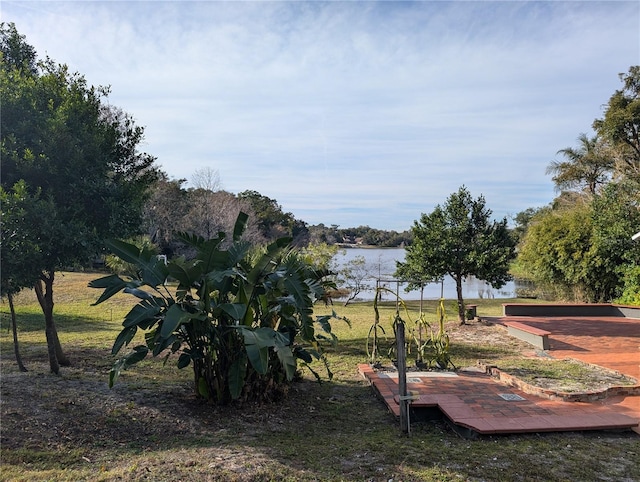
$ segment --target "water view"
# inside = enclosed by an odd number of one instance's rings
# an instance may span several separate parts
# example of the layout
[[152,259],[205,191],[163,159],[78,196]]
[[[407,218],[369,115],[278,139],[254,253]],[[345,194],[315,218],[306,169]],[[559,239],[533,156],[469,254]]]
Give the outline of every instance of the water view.
[[[361,292],[357,298],[364,301],[373,299],[377,279],[381,280],[380,284],[394,292],[398,292],[401,297],[406,300],[420,299],[420,290],[405,292],[405,285],[401,284],[394,280],[393,274],[396,267],[396,261],[404,261],[406,251],[402,248],[348,248],[340,251],[334,259],[336,263],[337,269],[341,269],[345,264],[359,256],[364,257],[371,277],[367,282],[373,289]],[[463,282],[463,295],[464,299],[491,298],[516,298],[516,289],[521,287],[515,281],[511,281],[498,290],[485,282],[472,277]],[[438,299],[442,296],[447,299],[453,299],[457,298],[455,284],[451,277],[447,276],[442,282],[429,284],[424,287],[424,299]],[[389,294],[382,298],[392,299],[393,295]]]

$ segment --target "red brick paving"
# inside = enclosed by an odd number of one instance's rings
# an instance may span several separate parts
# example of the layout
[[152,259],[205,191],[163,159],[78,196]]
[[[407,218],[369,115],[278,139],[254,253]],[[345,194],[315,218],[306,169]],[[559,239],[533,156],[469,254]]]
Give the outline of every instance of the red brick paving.
[[[632,429],[640,433],[640,395],[614,396],[591,402],[570,402],[539,397],[510,386],[505,385],[482,373],[459,372],[457,377],[435,377],[409,373],[408,379],[419,379],[419,383],[407,383],[408,390],[420,396],[412,402],[412,408],[437,407],[454,425],[482,434],[591,430]],[[551,317],[547,318],[515,317],[504,317],[492,320],[496,322],[517,321],[550,332],[550,349],[547,353],[556,359],[571,358],[612,369],[634,378],[640,382],[640,320],[620,317]],[[366,364],[358,366],[360,373],[368,379],[393,413],[399,417],[397,378],[384,377]],[[499,394],[519,395],[523,400],[504,400]]]

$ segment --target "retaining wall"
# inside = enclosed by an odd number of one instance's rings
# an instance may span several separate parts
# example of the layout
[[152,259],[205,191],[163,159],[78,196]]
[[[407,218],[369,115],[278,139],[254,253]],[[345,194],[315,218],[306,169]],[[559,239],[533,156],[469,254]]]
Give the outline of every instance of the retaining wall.
[[611,304],[547,304],[505,303],[503,306],[503,312],[504,316],[528,316],[549,317],[572,316],[617,316],[638,319],[640,319],[640,307]]

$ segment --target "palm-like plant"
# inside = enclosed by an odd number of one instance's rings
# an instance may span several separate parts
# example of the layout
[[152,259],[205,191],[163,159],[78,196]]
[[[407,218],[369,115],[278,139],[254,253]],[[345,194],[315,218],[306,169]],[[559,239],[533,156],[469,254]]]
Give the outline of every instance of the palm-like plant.
[[562,149],[557,152],[565,157],[566,161],[552,161],[547,168],[546,173],[553,175],[553,180],[559,190],[584,190],[592,195],[596,193],[599,187],[607,182],[613,171],[615,164],[615,160],[607,151],[605,147],[597,136],[590,138],[583,132],[578,138],[579,146],[575,148],[568,148]]
[[[139,329],[145,330],[146,345],[136,346],[132,352],[115,362],[110,374],[109,383],[112,387],[121,371],[142,360],[150,353],[154,356],[179,353],[178,368],[193,366],[196,394],[221,404],[236,400],[272,399],[285,391],[298,372],[298,359],[320,378],[309,365],[314,359],[323,361],[331,378],[330,372],[320,345],[323,340],[337,341],[331,330],[330,319],[339,317],[335,314],[313,318],[313,303],[323,297],[329,272],[316,270],[290,248],[290,238],[279,239],[252,256],[250,245],[240,239],[248,218],[243,212],[237,219],[231,245],[223,250],[224,232],[209,240],[183,233],[179,235],[182,241],[194,247],[197,253],[194,259],[177,258],[166,264],[150,250],[119,241],[110,241],[109,246],[118,257],[139,267],[138,276],[124,280],[115,274],[92,281],[90,287],[105,289],[95,304],[101,303],[122,290],[138,298],[139,302],[125,317],[122,330],[115,342],[111,353],[115,354],[131,342]],[[178,281],[174,296],[169,292],[168,278]]]

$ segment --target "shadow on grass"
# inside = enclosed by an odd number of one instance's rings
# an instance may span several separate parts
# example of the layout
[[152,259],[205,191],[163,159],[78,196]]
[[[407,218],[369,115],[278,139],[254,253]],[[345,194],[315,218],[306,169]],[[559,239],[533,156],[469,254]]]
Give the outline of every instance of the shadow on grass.
[[[59,332],[88,333],[112,330],[119,325],[106,318],[102,320],[74,315],[58,314],[54,313],[54,321]],[[26,333],[44,331],[45,324],[43,312],[29,312],[27,313],[18,313],[16,316],[17,329],[19,333]],[[4,311],[0,313],[0,330],[6,332],[11,330],[11,318],[9,313]]]
[[[89,373],[79,373],[70,379],[43,375],[15,374],[3,391],[3,463],[18,466],[35,463],[43,470],[64,470],[86,466],[86,460],[107,460],[115,465],[124,463],[129,479],[179,480],[209,480],[205,475],[218,474],[216,480],[453,480],[461,479],[512,480],[567,480],[589,479],[600,471],[607,458],[617,454],[616,462],[630,481],[638,474],[631,457],[625,457],[635,442],[628,434],[614,434],[612,442],[603,443],[601,433],[597,439],[599,454],[592,453],[595,436],[559,435],[496,437],[478,441],[461,440],[441,422],[415,423],[411,438],[402,434],[398,422],[375,395],[366,382],[355,379],[322,383],[306,380],[293,384],[288,397],[275,404],[218,407],[195,398],[188,368],[182,379],[163,377],[163,368],[156,367],[156,380],[135,374],[126,377],[111,390]],[[29,398],[29,404],[10,399],[19,396]],[[59,454],[73,453],[74,457],[55,457]],[[151,376],[154,367],[142,371]],[[98,350],[88,357],[99,358]]]
[[[493,437],[474,441],[462,440],[439,421],[412,424],[412,437],[402,435],[398,423],[366,383],[353,380],[320,384],[307,380],[293,385],[287,398],[276,404],[217,407],[195,399],[191,384],[175,383],[160,385],[130,381],[121,383],[111,390],[85,377],[81,380],[55,380],[46,395],[21,408],[12,408],[3,430],[3,463],[18,466],[35,463],[44,470],[65,470],[86,465],[86,460],[128,461],[128,479],[181,480],[209,480],[200,469],[220,480],[464,480],[480,478],[488,480],[539,480],[539,473],[548,474],[547,480],[574,480],[579,475],[587,479],[602,469],[601,463],[611,455],[608,445],[618,454],[616,462],[632,480],[638,473],[630,457],[619,456],[636,442],[629,434],[614,434],[611,441],[602,442],[603,434],[528,435]],[[52,377],[41,377],[35,381],[36,389],[42,391]],[[603,455],[593,455],[594,442],[603,451]],[[34,423],[19,425],[24,416]],[[16,389],[14,384],[7,395],[11,397]]]

